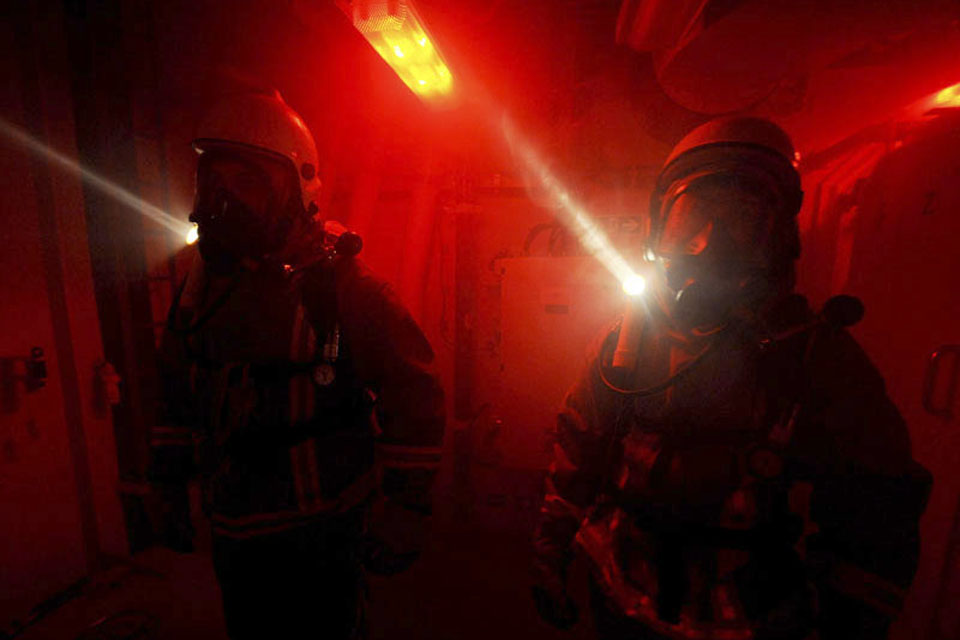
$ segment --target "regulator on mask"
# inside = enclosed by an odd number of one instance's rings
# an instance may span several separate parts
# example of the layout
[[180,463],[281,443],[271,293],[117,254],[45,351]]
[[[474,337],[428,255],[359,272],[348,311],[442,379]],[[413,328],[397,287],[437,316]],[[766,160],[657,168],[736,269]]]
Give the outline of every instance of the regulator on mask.
[[222,159],[212,153],[201,156],[198,168],[197,195],[194,210],[188,219],[198,225],[198,248],[205,263],[214,273],[227,274],[236,269],[244,259],[257,260],[282,248],[286,242],[295,213],[289,190],[286,197],[264,176],[260,176],[252,162],[248,170],[238,173],[236,169],[237,162],[217,164]]
[[776,199],[759,184],[726,176],[709,176],[684,185],[666,204],[665,218],[650,248],[663,272],[663,280],[668,291],[670,316],[682,328],[708,328],[719,325],[737,308],[751,308],[772,292],[786,273],[776,216],[773,211],[777,206]]
[[651,201],[651,232],[648,239],[649,254],[661,268],[663,304],[672,321],[682,330],[709,329],[720,326],[735,312],[752,310],[770,296],[793,287],[793,264],[800,251],[795,216],[802,198],[798,175],[792,164],[793,149],[785,133],[769,121],[752,118],[730,118],[710,122],[689,134],[674,150],[661,173]]
[[215,105],[200,124],[192,147],[198,152],[197,193],[194,211],[189,219],[198,225],[198,245],[206,266],[214,272],[231,273],[241,264],[261,261],[268,256],[283,260],[292,241],[306,241],[297,230],[302,227],[308,231],[312,228],[321,183],[317,174],[318,158],[315,143],[302,118],[288,106],[277,91],[252,91],[226,96]]

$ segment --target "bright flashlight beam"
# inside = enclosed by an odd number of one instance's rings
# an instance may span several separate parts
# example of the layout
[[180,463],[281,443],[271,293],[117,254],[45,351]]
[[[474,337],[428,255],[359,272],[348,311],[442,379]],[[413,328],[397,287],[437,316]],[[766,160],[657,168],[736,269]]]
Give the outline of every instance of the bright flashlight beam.
[[637,296],[643,294],[646,288],[646,281],[642,276],[634,275],[622,281],[622,287],[625,293],[630,296]]
[[508,143],[524,164],[536,177],[554,201],[566,220],[567,226],[573,230],[586,248],[622,283],[625,291],[630,295],[639,295],[645,289],[645,281],[642,276],[636,274],[619,252],[615,249],[601,228],[597,226],[589,214],[567,191],[561,182],[546,166],[540,159],[529,142],[524,139],[506,115],[503,120],[503,130]]
[[76,174],[93,187],[117,201],[131,208],[186,239],[192,228],[187,222],[173,216],[156,206],[142,199],[111,181],[82,166],[78,162],[41,142],[23,130],[0,118],[0,130],[7,138],[65,170]]

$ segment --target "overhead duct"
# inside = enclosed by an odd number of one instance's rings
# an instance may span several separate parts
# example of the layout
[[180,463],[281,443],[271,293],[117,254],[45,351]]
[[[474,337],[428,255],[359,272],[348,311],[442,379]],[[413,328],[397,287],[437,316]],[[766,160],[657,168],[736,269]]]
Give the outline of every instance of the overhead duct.
[[960,37],[956,4],[945,0],[877,2],[817,0],[801,3],[782,0],[623,0],[617,27],[617,42],[652,54],[657,80],[671,100],[688,109],[708,115],[745,111],[771,116],[789,127],[805,148],[820,147],[833,141],[830,127],[839,130],[887,113],[960,77],[960,67],[955,54]]

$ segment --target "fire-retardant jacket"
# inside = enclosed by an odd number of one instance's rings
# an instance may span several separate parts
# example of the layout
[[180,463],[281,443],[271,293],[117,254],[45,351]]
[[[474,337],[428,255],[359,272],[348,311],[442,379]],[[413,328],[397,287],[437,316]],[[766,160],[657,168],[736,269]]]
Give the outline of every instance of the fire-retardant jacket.
[[915,571],[919,548],[918,523],[929,489],[930,475],[912,460],[907,427],[887,395],[880,375],[848,332],[819,325],[791,333],[788,327],[808,324],[812,316],[801,297],[793,296],[792,311],[773,314],[764,322],[735,321],[716,334],[696,337],[672,332],[662,317],[650,316],[641,336],[638,366],[626,379],[613,379],[620,387],[649,388],[683,370],[673,386],[657,393],[626,396],[609,389],[610,364],[619,331],[615,328],[594,349],[586,369],[566,396],[555,430],[556,446],[536,540],[536,572],[562,576],[576,546],[585,554],[606,608],[663,638],[805,638],[817,627],[821,638],[881,638],[900,608]]
[[169,327],[162,344],[163,420],[152,432],[153,478],[167,486],[184,483],[196,469],[205,476],[214,535],[245,538],[282,531],[355,508],[379,488],[395,503],[423,515],[430,510],[429,490],[438,465],[444,424],[442,391],[433,369],[434,354],[422,332],[391,289],[358,260],[347,258],[333,264],[323,261],[295,276],[265,269],[240,271],[236,276],[217,278],[206,273],[201,259],[196,259],[171,313]]

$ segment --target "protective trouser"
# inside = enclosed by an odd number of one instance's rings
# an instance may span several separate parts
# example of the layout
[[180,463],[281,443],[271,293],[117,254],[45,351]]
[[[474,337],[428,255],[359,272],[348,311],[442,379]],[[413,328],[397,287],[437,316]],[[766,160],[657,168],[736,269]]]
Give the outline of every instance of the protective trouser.
[[215,536],[213,546],[214,567],[221,588],[227,631],[231,640],[275,638],[289,640],[302,638],[344,640],[364,637],[364,580],[357,549],[360,529],[360,516],[354,514],[269,535],[241,539]]

